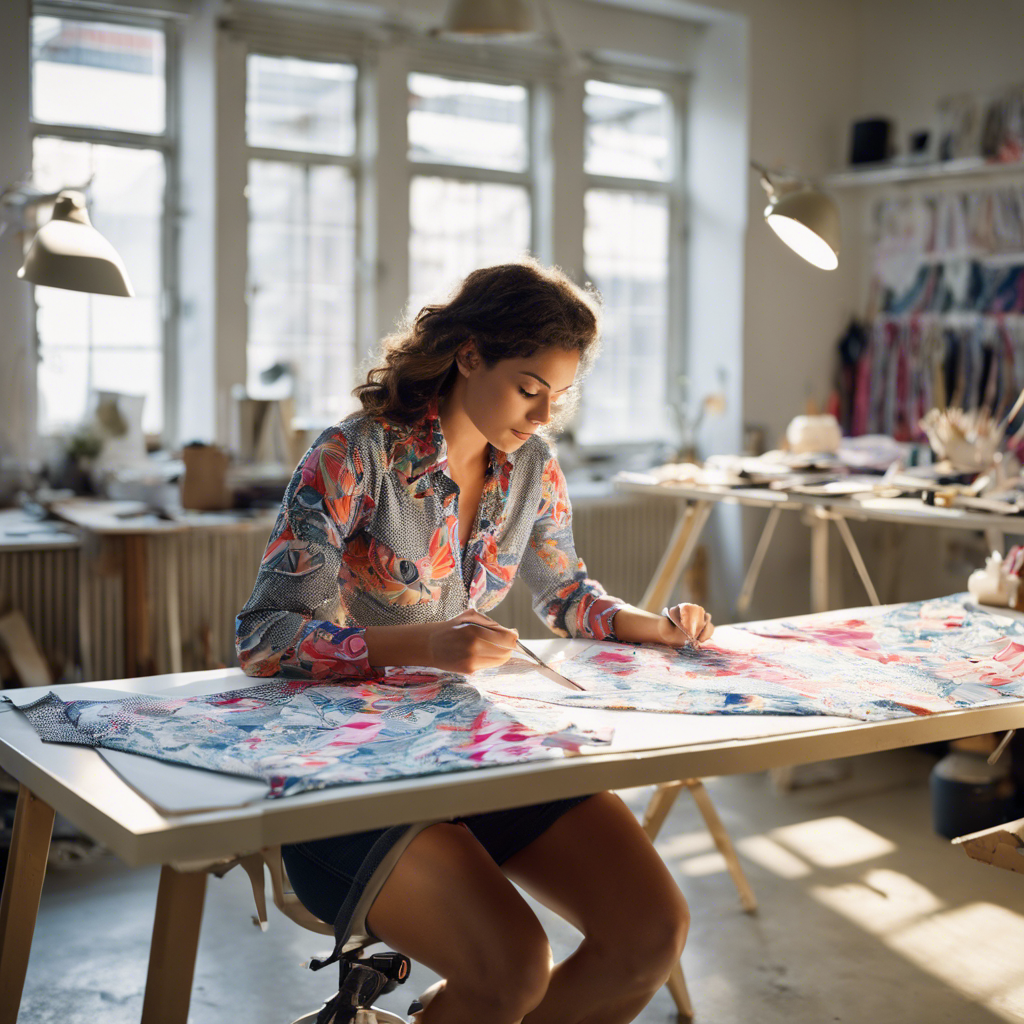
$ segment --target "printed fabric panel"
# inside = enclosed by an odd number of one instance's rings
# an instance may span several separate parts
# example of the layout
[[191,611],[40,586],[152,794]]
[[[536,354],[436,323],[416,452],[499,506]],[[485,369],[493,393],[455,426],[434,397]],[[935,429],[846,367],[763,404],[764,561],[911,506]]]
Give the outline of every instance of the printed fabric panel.
[[579,729],[567,720],[565,710],[539,707],[515,713],[498,705],[454,673],[389,671],[387,681],[337,685],[278,679],[229,692],[181,698],[138,696],[117,700],[80,700],[65,702],[52,692],[21,709],[42,739],[52,742],[75,743],[145,755],[165,761],[267,781],[271,798],[332,786],[471,769],[561,756],[561,750],[578,751],[581,744],[607,744],[612,733]]
[[593,708],[705,714],[831,715],[874,722],[1024,699],[1024,621],[973,606],[964,594],[947,598],[896,606],[872,617],[845,617],[830,613],[749,626],[719,627],[711,641],[698,649],[616,644],[593,645],[558,664],[558,671],[584,688],[584,692],[569,692],[541,679],[511,686],[500,677],[489,689],[493,697],[518,709],[544,703]]

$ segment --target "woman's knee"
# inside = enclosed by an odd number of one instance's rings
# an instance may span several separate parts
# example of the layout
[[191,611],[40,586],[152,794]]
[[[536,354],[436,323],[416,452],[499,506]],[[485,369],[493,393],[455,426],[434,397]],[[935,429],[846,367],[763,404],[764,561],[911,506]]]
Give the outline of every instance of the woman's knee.
[[539,1005],[547,991],[552,965],[552,953],[546,935],[536,918],[532,922],[520,922],[496,944],[487,949],[479,950],[479,961],[457,976],[449,977],[450,994],[477,1009],[483,1020],[513,1024]]
[[641,990],[655,991],[664,983],[673,967],[678,962],[684,948],[690,924],[689,910],[683,895],[677,889],[650,901],[634,902],[627,917],[588,937],[592,945],[608,963],[607,976],[616,975],[619,982]]

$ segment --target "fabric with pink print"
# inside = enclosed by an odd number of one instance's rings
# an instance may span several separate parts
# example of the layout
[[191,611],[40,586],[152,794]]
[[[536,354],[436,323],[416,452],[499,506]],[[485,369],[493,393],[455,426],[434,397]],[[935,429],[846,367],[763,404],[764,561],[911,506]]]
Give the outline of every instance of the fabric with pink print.
[[560,673],[583,687],[585,692],[568,692],[545,681],[512,688],[495,678],[490,694],[517,709],[538,703],[593,708],[705,714],[831,715],[869,721],[891,719],[1024,699],[1024,620],[976,607],[965,594],[942,599],[898,605],[876,614],[845,617],[832,613],[754,625],[717,628],[711,641],[697,649],[625,644],[593,645],[555,666]]
[[278,679],[228,692],[182,698],[135,696],[119,700],[63,700],[53,692],[20,709],[43,740],[122,750],[170,762],[267,781],[271,798],[327,787],[478,768],[558,757],[563,750],[578,752],[582,744],[607,744],[612,731],[587,731],[572,725],[563,709],[535,707],[515,712],[492,701],[458,675],[427,670],[388,669],[386,680],[371,682],[323,683]]

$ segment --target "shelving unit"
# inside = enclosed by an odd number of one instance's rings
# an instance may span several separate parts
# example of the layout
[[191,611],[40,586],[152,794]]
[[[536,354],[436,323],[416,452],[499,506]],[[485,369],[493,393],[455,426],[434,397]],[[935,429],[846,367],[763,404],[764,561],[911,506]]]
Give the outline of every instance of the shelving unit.
[[830,173],[821,180],[826,187],[837,189],[855,188],[891,184],[910,184],[939,179],[997,177],[1024,177],[1024,162],[1008,163],[993,163],[980,158],[966,158],[926,164],[876,164]]

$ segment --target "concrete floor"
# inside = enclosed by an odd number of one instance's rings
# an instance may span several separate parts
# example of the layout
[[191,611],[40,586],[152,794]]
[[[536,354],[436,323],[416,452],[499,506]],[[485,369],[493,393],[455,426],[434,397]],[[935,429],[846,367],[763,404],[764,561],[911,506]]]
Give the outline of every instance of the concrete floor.
[[[971,861],[931,831],[926,777],[933,760],[920,752],[902,751],[854,759],[848,779],[777,796],[764,775],[719,778],[707,786],[735,840],[761,905],[757,917],[741,913],[734,889],[689,797],[680,798],[658,844],[691,904],[693,923],[684,963],[699,1022],[918,1024],[1024,1022],[1024,877]],[[35,1024],[134,1024],[139,1021],[158,870],[126,870],[110,857],[66,874],[50,870],[44,889],[20,1021]],[[209,884],[190,1018],[192,1024],[284,1024],[318,1006],[330,994],[331,979],[304,970],[300,963],[327,942],[296,927],[271,908],[271,929],[264,935],[250,924],[251,898],[245,875],[239,870]],[[382,1005],[403,1013],[411,997],[434,979],[415,965],[410,983],[382,1000]],[[572,951],[577,933],[539,908],[557,957]],[[648,1024],[675,1020],[671,998],[663,989],[638,1019]],[[640,812],[650,790],[632,790],[623,795]]]

